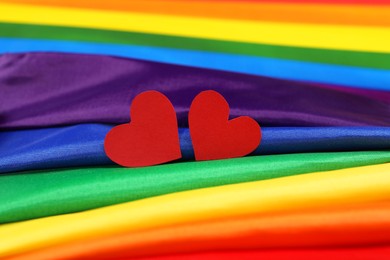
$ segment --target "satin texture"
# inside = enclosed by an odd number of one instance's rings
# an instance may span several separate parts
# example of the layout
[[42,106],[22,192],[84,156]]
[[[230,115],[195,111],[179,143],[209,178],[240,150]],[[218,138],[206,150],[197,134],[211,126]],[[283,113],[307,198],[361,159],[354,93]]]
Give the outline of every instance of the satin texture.
[[97,209],[83,212],[38,219],[0,226],[0,237],[6,238],[0,245],[0,257],[5,257],[59,244],[94,237],[98,237],[126,232],[132,232],[179,224],[241,216],[252,214],[261,214],[277,212],[288,212],[294,210],[315,209],[331,206],[353,205],[386,201],[390,200],[390,163],[378,165],[352,168],[327,172],[320,172],[261,181],[252,182],[181,192]]
[[[0,173],[53,168],[113,164],[105,154],[103,145],[106,134],[114,125],[92,124],[77,125],[62,127],[27,130],[4,131],[0,133]],[[255,155],[318,152],[352,151],[390,150],[390,127],[263,127],[261,144],[251,155]],[[182,160],[194,160],[194,154],[190,134],[188,128],[180,128],[179,132]]]
[[52,247],[46,248],[21,255],[11,259],[55,259],[59,256],[64,259],[97,259],[101,258],[114,259],[132,259],[138,257],[145,257],[214,251],[285,248],[346,247],[371,246],[386,244],[390,244],[390,203],[382,203],[339,208],[326,208],[318,210],[312,210],[283,214],[260,215],[175,226],[127,234],[122,234],[67,243]]
[[[274,260],[297,259],[310,260],[314,259],[321,260],[327,260],[331,259],[336,260],[366,260],[368,259],[387,260],[390,253],[390,246],[377,247],[342,248],[320,249],[295,249],[269,250],[247,251],[234,251],[214,252],[180,255],[173,255],[145,258],[149,260],[179,260],[183,259],[190,260],[196,260],[200,259],[209,260],[207,259],[214,260],[231,259],[246,260],[261,259]],[[98,257],[92,259],[103,259]]]
[[[0,36],[4,38],[24,38],[19,40],[15,39],[8,41],[2,40],[2,51],[19,51],[23,50],[27,51],[30,44],[34,45],[29,47],[33,50],[40,50],[44,51],[44,48],[38,49],[37,41],[26,41],[22,39],[34,39],[61,40],[79,42],[90,42],[123,45],[140,45],[193,50],[222,53],[266,57],[272,58],[334,64],[350,66],[365,67],[381,69],[390,69],[390,54],[382,53],[347,51],[323,49],[303,48],[287,46],[256,44],[241,42],[225,41],[205,39],[153,34],[84,28],[26,24],[0,23]],[[116,46],[112,45],[110,53],[119,56],[130,55],[128,51],[124,54],[119,51],[114,52]],[[48,50],[55,47],[57,41],[53,42],[46,41],[46,45],[44,47]],[[57,50],[67,51],[66,47],[62,45],[60,50],[57,46]]]
[[252,57],[184,50],[152,47],[125,45],[127,46],[107,44],[70,42],[66,41],[52,41],[5,38],[0,38],[0,53],[41,52],[77,53],[84,54],[109,55],[153,61],[179,65],[190,66],[209,69],[213,69],[262,76],[273,77],[278,79],[320,83],[362,88],[384,90],[390,90],[390,74],[388,70],[384,70],[312,63],[306,62],[257,57]]
[[6,22],[54,25],[93,28],[118,30],[194,37],[247,42],[269,44],[318,48],[349,50],[390,53],[390,28],[382,27],[313,24],[248,21],[191,17],[181,17],[169,15],[128,12],[120,12],[96,10],[90,10],[71,8],[62,8],[0,3],[2,14],[0,21]]
[[5,223],[75,212],[141,199],[176,192],[244,182],[256,181],[319,171],[325,171],[390,162],[390,151],[373,151],[371,152],[351,152],[296,154],[257,156],[233,159],[202,162],[187,162],[140,168],[102,167],[27,172],[0,176],[0,187],[2,202],[0,206],[0,223]]
[[232,118],[243,115],[252,117],[263,126],[390,126],[389,102],[359,95],[297,82],[285,81],[275,79],[218,71],[163,64],[144,61],[103,56],[44,53],[10,54],[0,56],[0,88],[2,92],[0,107],[0,129],[31,127],[41,127],[88,122],[109,123],[115,124],[129,122],[129,107],[133,98],[138,94],[147,90],[159,90],[168,97],[174,105],[178,118],[180,128],[188,125],[187,115],[190,104],[194,97],[203,90],[216,90],[224,96],[230,105]]
[[216,2],[210,1],[206,2],[194,1],[123,1],[119,0],[109,1],[100,0],[90,1],[79,1],[73,0],[69,1],[47,0],[2,0],[2,2],[13,3],[64,7],[68,7],[136,12],[147,13],[168,14],[182,16],[187,16],[249,20],[285,22],[313,23],[359,25],[382,26],[390,26],[390,20],[389,15],[390,11],[390,6],[377,6],[373,5],[367,6],[338,4],[340,5],[318,4],[276,3],[268,2],[262,3],[234,2]]
[[[389,4],[388,0],[274,0],[271,2],[282,3],[296,3],[294,4],[301,3],[307,3],[312,4],[316,3],[329,4],[360,4],[369,6],[372,5],[389,5]],[[256,3],[269,2],[269,0],[243,0],[246,2],[254,2]],[[197,0],[200,1],[204,1],[209,2],[207,1],[220,2],[225,2],[236,1],[234,0]]]
[[348,93],[355,94],[363,96],[370,97],[387,102],[390,98],[390,91],[382,91],[357,88],[346,88],[342,86],[333,85],[335,86],[330,85],[314,84],[320,87],[331,89],[336,89],[334,90],[345,92],[343,93]]
[[[28,170],[45,169],[67,167],[94,165],[102,165],[113,164],[110,159],[106,156],[104,149],[104,137],[113,126],[111,125],[85,124],[63,127],[42,129],[7,131],[0,132],[0,173]],[[185,145],[182,150],[188,150]]]

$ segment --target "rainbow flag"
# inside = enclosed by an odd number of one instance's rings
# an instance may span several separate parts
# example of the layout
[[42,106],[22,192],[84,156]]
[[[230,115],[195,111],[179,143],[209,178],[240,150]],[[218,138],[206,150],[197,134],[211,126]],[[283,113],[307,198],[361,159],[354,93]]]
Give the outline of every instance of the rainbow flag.
[[[0,259],[261,259],[390,259],[390,2],[385,0],[243,0],[152,0],[146,1],[104,0],[0,0],[0,199]],[[182,159],[161,165],[136,168],[121,167],[110,160],[104,150],[104,137],[114,126],[130,122],[129,105],[137,95],[147,90],[156,90],[167,96],[176,110]],[[261,125],[262,143],[247,157],[196,162],[188,121],[191,102],[198,93],[212,89],[223,95],[230,105],[230,118],[248,115]]]

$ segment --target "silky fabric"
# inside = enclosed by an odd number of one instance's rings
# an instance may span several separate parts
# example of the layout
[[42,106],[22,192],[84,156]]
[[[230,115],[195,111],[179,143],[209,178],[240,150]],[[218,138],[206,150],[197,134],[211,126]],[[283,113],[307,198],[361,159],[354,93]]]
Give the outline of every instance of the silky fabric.
[[384,27],[315,24],[250,21],[177,16],[145,13],[108,11],[71,8],[62,8],[0,3],[2,14],[0,21],[4,22],[42,24],[105,29],[151,33],[226,40],[268,44],[296,46],[303,47],[349,50],[390,53],[390,28]]
[[[180,260],[184,259],[189,260],[196,260],[200,259],[205,260],[224,260],[228,259],[247,260],[259,259],[276,260],[294,259],[311,260],[315,259],[318,260],[327,260],[331,259],[336,260],[366,260],[368,259],[387,260],[390,253],[390,246],[377,247],[342,248],[320,249],[293,249],[288,250],[284,249],[280,250],[269,250],[247,251],[234,251],[212,252],[194,254],[178,255],[173,255],[157,257],[143,258],[150,260]],[[98,257],[92,259],[107,259]]]
[[390,200],[390,164],[378,165],[352,168],[327,172],[320,172],[261,181],[242,183],[175,193],[167,195],[116,205],[78,213],[50,217],[10,224],[0,226],[0,237],[6,238],[0,245],[0,257],[5,257],[85,238],[98,237],[126,232],[132,232],[179,224],[243,216],[251,214],[259,214],[295,211],[333,206],[353,205],[386,201]]
[[[382,69],[390,69],[390,54],[384,53],[361,52],[310,48],[303,48],[287,46],[257,44],[242,42],[226,41],[153,34],[84,28],[27,24],[0,23],[0,36],[3,38],[24,38],[19,40],[7,41],[2,40],[2,51],[16,51],[27,50],[29,44],[39,43],[35,41],[23,41],[23,39],[61,40],[77,42],[91,42],[111,44],[111,48],[100,49],[101,51],[106,50],[107,54],[114,54],[118,56],[131,55],[128,51],[124,54],[120,53],[121,47],[115,53],[114,51],[118,46],[113,45],[139,45],[160,47],[192,50],[242,55],[266,57],[272,58],[305,61],[316,63],[327,63],[331,64]],[[46,41],[45,48],[54,50],[57,41],[53,42]],[[29,46],[33,50],[40,50],[44,51],[44,48],[38,49],[39,46]],[[57,47],[57,50],[67,51],[63,42],[61,48]],[[237,59],[243,57],[237,55]],[[95,52],[98,52],[95,46]]]
[[[80,166],[114,164],[104,153],[104,137],[115,126],[99,124],[82,124],[70,126],[41,129],[5,131],[0,132],[0,173],[31,170]],[[352,151],[390,150],[390,127],[263,127],[261,144],[251,155],[317,152]],[[194,154],[189,128],[180,128],[179,132],[182,160],[194,160]]]
[[374,246],[384,244],[390,244],[390,203],[383,203],[340,208],[326,208],[318,210],[312,210],[283,214],[262,215],[174,226],[135,233],[114,235],[96,239],[91,239],[67,243],[20,255],[17,259],[55,259],[59,256],[64,259],[97,259],[101,258],[114,259],[132,259],[136,257],[144,257],[213,251],[258,249],[281,248],[340,247]]
[[[4,131],[0,132],[0,173],[28,170],[68,167],[92,165],[101,165],[114,164],[106,155],[104,149],[104,139],[109,130],[113,128],[113,125],[85,124],[71,126],[52,128],[42,128],[30,130]],[[183,150],[188,150],[186,146]]]
[[[389,4],[388,0],[273,0],[273,2],[280,3],[296,3],[294,4],[300,3],[304,3],[315,4],[313,3],[320,4],[318,3],[325,4],[360,4],[369,6],[372,5],[389,5]],[[256,3],[269,2],[269,0],[244,0],[244,2],[254,2]],[[204,1],[209,2],[207,1],[218,2],[225,2],[236,1],[234,0],[196,0],[199,1]]]
[[348,93],[370,97],[375,98],[379,100],[386,101],[390,100],[390,91],[382,91],[365,89],[357,88],[348,88],[341,86],[333,85],[335,86],[330,85],[314,84],[320,87],[337,90],[338,91],[342,91],[346,93]]
[[320,171],[333,170],[359,166],[379,164],[390,162],[390,152],[380,151],[370,152],[347,152],[258,156],[225,160],[179,163],[140,168],[103,167],[72,169],[64,169],[53,171],[36,171],[0,176],[0,193],[2,201],[0,205],[0,223],[13,222],[59,214],[71,213],[165,194],[187,190],[268,179]]
[[47,52],[74,53],[86,54],[109,55],[146,60],[157,62],[180,65],[242,73],[253,75],[272,77],[279,79],[338,85],[379,90],[390,90],[390,74],[388,70],[383,70],[368,68],[349,67],[334,65],[310,63],[306,62],[257,57],[252,57],[184,50],[152,47],[126,45],[126,46],[119,45],[75,42],[60,41],[30,40],[26,39],[0,38],[0,53]]
[[113,123],[117,124],[129,122],[129,109],[132,99],[138,94],[147,90],[159,90],[168,97],[173,104],[181,127],[188,125],[188,111],[193,98],[203,90],[216,90],[224,96],[230,105],[230,116],[235,117],[245,115],[253,118],[263,126],[365,126],[369,125],[390,126],[390,102],[325,88],[307,84],[219,71],[177,66],[143,61],[102,56],[43,53],[9,54],[0,57],[0,88],[2,92],[0,107],[0,129],[31,127],[42,127],[86,122]]
[[140,2],[115,0],[111,1],[97,0],[93,1],[79,1],[27,0],[3,0],[2,2],[51,6],[109,10],[124,11],[147,13],[167,14],[183,16],[195,16],[204,17],[267,21],[286,22],[313,23],[359,25],[382,26],[390,26],[390,19],[388,15],[390,12],[390,6],[374,6],[346,5],[312,4],[266,3],[223,2],[175,1],[146,1]]

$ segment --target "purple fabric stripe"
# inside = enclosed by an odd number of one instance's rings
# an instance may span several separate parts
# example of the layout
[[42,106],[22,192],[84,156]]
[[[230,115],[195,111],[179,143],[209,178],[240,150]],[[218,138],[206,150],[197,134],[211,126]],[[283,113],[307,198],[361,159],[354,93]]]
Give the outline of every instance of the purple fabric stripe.
[[354,88],[335,85],[312,84],[314,85],[328,89],[332,89],[345,93],[350,93],[355,95],[359,95],[372,98],[377,100],[379,101],[383,101],[389,103],[390,101],[390,91],[378,90],[371,89],[355,88]]
[[129,121],[129,106],[134,96],[145,90],[158,90],[168,96],[177,110],[180,127],[187,127],[187,113],[192,100],[200,91],[211,89],[221,92],[230,104],[232,117],[243,115],[251,116],[265,126],[390,126],[390,101],[370,95],[365,96],[360,93],[346,92],[339,89],[302,83],[228,72],[195,68],[104,56],[48,53],[28,53],[24,54],[8,54],[0,56],[0,129],[38,127],[82,123],[123,123]]

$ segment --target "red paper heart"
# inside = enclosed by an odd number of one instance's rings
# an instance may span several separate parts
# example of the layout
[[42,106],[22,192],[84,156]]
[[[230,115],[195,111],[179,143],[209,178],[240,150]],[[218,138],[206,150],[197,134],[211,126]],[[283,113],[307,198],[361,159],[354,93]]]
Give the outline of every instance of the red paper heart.
[[261,138],[261,129],[257,122],[251,118],[246,116],[242,116],[229,121],[229,105],[222,95],[214,91],[204,91],[195,97],[191,105],[189,113],[189,122],[190,132],[196,160],[207,160],[231,158],[244,156],[252,152],[259,146]]
[[156,91],[146,91],[135,97],[131,105],[130,114],[131,122],[117,126],[110,130],[106,136],[104,144],[105,152],[110,159],[120,165],[130,167],[135,167],[155,165],[167,162],[181,158],[181,154],[176,114],[173,106],[166,96]]

